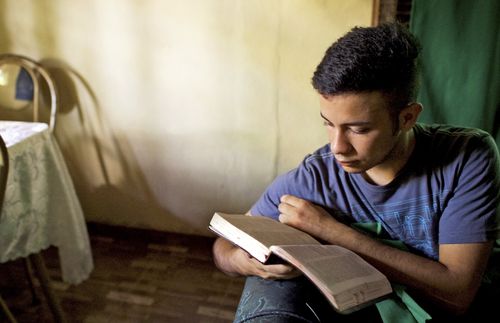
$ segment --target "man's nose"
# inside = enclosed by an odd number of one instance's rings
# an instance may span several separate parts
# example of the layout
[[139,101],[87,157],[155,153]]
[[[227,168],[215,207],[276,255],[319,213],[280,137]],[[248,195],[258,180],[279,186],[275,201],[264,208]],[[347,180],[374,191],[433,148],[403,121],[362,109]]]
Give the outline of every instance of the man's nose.
[[334,154],[339,155],[348,154],[352,148],[352,147],[347,137],[343,131],[335,131],[335,132],[331,137],[331,149]]

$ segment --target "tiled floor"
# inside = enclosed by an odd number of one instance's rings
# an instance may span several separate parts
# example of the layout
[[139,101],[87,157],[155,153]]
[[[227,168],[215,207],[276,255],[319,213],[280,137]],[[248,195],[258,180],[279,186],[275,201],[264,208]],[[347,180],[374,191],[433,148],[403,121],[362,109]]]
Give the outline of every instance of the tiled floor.
[[[232,322],[243,284],[243,279],[229,277],[221,273],[213,265],[211,254],[211,247],[213,240],[209,238],[120,228],[89,224],[89,230],[94,258],[95,268],[89,279],[76,286],[70,286],[60,281],[60,272],[56,248],[50,248],[43,253],[54,287],[70,322],[98,323],[107,322]],[[15,261],[7,264],[0,264],[0,292],[9,305],[19,322],[53,322],[52,316],[44,300],[38,305],[31,304],[31,294],[28,286],[22,261]],[[41,290],[36,293],[42,298]],[[0,315],[0,323],[5,318]]]

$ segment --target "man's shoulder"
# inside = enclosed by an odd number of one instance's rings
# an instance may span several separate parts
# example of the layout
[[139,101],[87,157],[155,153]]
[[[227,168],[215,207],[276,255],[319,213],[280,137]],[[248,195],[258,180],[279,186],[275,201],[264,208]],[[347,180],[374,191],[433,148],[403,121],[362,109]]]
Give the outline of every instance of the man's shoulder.
[[332,152],[329,144],[325,144],[325,145],[321,147],[312,153],[308,154],[304,159],[304,164],[310,164],[327,162],[331,162],[334,158],[334,156]]
[[295,183],[299,182],[303,185],[307,186],[306,183],[313,186],[317,186],[318,182],[327,182],[331,180],[332,176],[337,176],[340,172],[339,167],[335,161],[334,155],[331,151],[329,143],[324,145],[311,153],[306,155],[298,166],[291,170],[279,176]]
[[422,136],[426,136],[436,138],[436,137],[445,139],[447,138],[451,140],[458,138],[464,139],[475,138],[483,138],[490,137],[490,134],[482,129],[470,127],[458,126],[446,124],[428,124],[418,123],[415,127],[416,134]]
[[435,124],[431,125],[417,124],[415,128],[416,140],[416,158],[421,167],[428,166],[435,170],[443,168],[448,169],[453,176],[456,176],[459,170],[463,170],[465,165],[472,167],[488,167],[499,162],[499,151],[493,138],[488,132],[475,128]]
[[494,141],[491,135],[487,132],[479,128],[467,127],[444,124],[422,124],[420,123],[415,126],[415,131],[417,140],[424,144],[428,149],[433,150],[433,149],[443,153],[448,150],[452,150],[456,149],[463,150],[468,148],[475,149],[485,149],[489,150],[495,147]]

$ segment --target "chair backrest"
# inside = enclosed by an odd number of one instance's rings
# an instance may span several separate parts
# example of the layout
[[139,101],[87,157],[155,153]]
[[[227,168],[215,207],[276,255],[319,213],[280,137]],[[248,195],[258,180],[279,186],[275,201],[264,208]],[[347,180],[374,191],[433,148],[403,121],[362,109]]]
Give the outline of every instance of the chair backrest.
[[8,174],[9,170],[9,160],[7,148],[5,143],[2,137],[0,135],[0,218],[2,212],[5,194],[6,190]]
[[[13,93],[23,99],[28,101],[32,101],[32,116],[29,121],[38,122],[44,122],[48,123],[50,130],[53,131],[56,123],[57,103],[57,93],[55,85],[50,75],[44,67],[36,61],[24,56],[13,54],[0,54],[0,90],[2,86],[8,90],[13,89],[9,95]],[[50,110],[48,120],[46,121],[41,120],[40,115],[41,92],[42,86],[41,79],[47,85],[50,98]],[[16,107],[20,110],[25,110],[22,108]],[[9,108],[7,105],[2,107]],[[3,93],[0,91],[0,95]]]

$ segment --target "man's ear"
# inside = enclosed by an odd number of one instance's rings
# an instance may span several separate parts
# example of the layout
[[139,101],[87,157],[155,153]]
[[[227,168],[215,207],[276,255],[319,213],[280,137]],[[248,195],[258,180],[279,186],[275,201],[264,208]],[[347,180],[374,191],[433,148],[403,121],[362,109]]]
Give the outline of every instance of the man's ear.
[[400,129],[403,130],[408,130],[412,128],[415,124],[417,121],[419,115],[423,109],[423,107],[420,103],[414,102],[409,104],[401,111],[399,115]]

